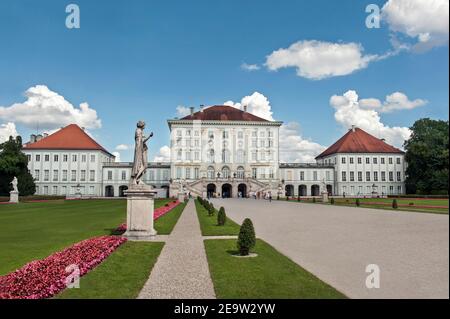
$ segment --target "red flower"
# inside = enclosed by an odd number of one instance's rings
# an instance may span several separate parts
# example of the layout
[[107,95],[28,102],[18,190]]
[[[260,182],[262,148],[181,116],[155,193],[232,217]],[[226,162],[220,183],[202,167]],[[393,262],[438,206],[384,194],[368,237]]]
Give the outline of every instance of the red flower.
[[70,265],[76,265],[79,270],[80,277],[98,265],[114,251],[114,250],[127,240],[117,236],[101,236],[82,241],[71,246],[44,259],[32,261],[21,268],[5,276],[0,276],[0,299],[35,299],[48,298],[53,296],[66,288],[66,278],[71,274],[66,272],[66,268]]

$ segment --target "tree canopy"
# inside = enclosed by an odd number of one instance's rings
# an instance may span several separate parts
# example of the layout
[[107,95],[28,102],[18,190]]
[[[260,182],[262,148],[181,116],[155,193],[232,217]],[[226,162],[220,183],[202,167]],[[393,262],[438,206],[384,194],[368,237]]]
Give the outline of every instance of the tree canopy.
[[427,118],[417,120],[411,128],[412,132],[410,139],[406,141],[404,145],[406,152],[405,159],[408,166],[406,170],[407,177],[406,180],[407,193],[432,194],[448,194],[449,152],[449,121],[435,120]]
[[34,179],[28,171],[27,165],[28,163],[26,155],[22,151],[22,140],[20,136],[14,138],[11,136],[8,141],[0,144],[0,195],[5,196],[9,196],[10,189],[12,189],[10,183],[15,175],[18,180],[18,189],[21,196],[31,195],[35,193],[35,186]]

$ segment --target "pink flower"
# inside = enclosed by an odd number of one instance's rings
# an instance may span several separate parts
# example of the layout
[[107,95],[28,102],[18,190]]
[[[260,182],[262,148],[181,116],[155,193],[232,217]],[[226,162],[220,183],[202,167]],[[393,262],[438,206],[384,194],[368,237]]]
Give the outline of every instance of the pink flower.
[[102,262],[106,258],[118,247],[127,240],[117,236],[102,236],[85,240],[75,244],[59,252],[57,252],[44,259],[32,261],[21,268],[7,275],[0,277],[0,299],[35,299],[48,298],[53,296],[66,288],[66,278],[71,274],[66,272],[66,267],[70,265],[75,265],[78,267],[80,276],[82,276]]

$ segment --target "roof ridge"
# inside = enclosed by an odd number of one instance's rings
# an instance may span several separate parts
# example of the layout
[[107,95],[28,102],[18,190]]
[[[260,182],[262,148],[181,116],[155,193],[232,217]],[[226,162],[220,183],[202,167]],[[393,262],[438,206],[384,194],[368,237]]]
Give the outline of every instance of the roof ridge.
[[372,135],[360,128],[356,127],[352,127],[350,130],[339,139],[324,151],[317,156],[316,159],[339,153],[405,153],[399,149]]
[[100,150],[112,156],[114,156],[101,145],[82,128],[78,124],[72,123],[48,135],[37,141],[24,144],[24,149],[54,149],[77,150]]

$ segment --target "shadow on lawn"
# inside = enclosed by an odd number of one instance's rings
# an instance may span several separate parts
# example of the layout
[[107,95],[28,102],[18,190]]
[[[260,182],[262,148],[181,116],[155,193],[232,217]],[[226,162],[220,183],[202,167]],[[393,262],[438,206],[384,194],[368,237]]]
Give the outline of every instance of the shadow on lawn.
[[107,231],[108,231],[110,235],[118,236],[123,235],[123,233],[126,231],[115,228],[106,228],[102,230]]

